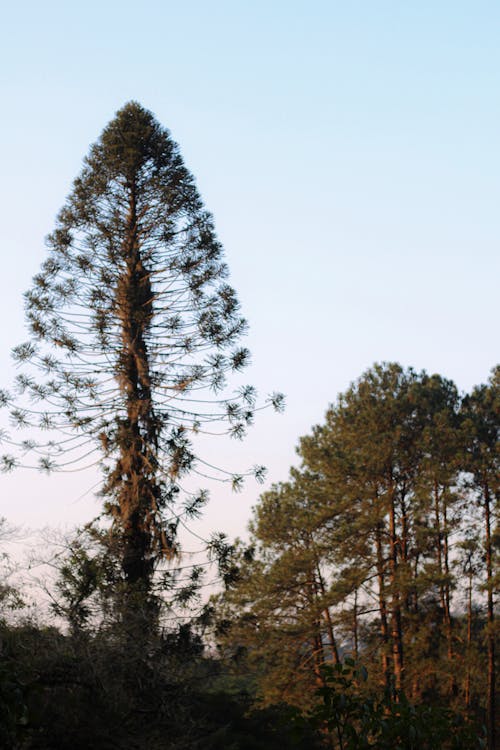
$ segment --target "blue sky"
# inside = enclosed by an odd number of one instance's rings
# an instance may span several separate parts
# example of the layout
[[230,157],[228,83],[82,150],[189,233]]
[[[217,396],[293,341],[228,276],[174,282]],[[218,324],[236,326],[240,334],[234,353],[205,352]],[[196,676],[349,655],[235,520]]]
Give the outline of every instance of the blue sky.
[[[284,416],[263,415],[245,443],[209,449],[235,467],[266,463],[271,481],[285,479],[298,437],[321,419],[328,404],[374,361],[391,360],[451,377],[462,390],[484,381],[498,360],[500,172],[500,6],[495,2],[398,1],[308,2],[142,2],[51,2],[4,6],[0,36],[0,83],[3,105],[0,133],[0,197],[2,258],[0,358],[4,382],[12,378],[8,350],[24,338],[22,295],[44,256],[44,240],[90,145],[123,102],[136,98],[171,130],[214,218],[251,330],[248,342],[254,357],[248,377],[264,393],[277,389],[286,392],[288,407]],[[4,476],[0,516],[33,526],[85,522],[98,508],[90,493],[78,500],[96,481],[91,476],[75,475],[70,479]],[[243,495],[232,497],[216,488],[204,524],[242,532],[259,489],[249,484]]]

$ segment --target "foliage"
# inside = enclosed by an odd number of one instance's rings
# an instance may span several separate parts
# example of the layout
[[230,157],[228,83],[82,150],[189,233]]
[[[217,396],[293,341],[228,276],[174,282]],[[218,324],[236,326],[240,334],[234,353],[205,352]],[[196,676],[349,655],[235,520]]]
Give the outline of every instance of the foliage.
[[17,664],[17,678],[2,681],[0,696],[4,710],[0,719],[5,747],[21,747],[25,750],[110,750],[114,748],[125,750],[202,750],[272,750],[276,748],[305,750],[313,747],[313,729],[295,732],[293,719],[295,715],[288,706],[277,706],[263,711],[255,709],[245,693],[222,692],[214,688],[221,664],[204,655],[200,640],[185,626],[135,645],[121,625],[88,637],[73,634],[65,636],[51,628],[44,629],[27,626],[4,629],[2,634]]
[[7,748],[17,748],[22,734],[23,728],[27,722],[27,707],[25,702],[24,687],[19,678],[17,664],[7,652],[0,635],[0,644],[1,648],[0,655],[0,746]]
[[323,702],[311,714],[311,722],[328,734],[331,750],[364,750],[370,748],[374,750],[444,750],[449,748],[455,750],[479,750],[486,747],[484,733],[474,724],[465,724],[462,718],[448,709],[434,705],[412,705],[402,691],[395,698],[391,691],[384,690],[381,696],[366,696],[358,690],[359,684],[367,679],[367,671],[362,667],[358,668],[353,660],[347,658],[343,664],[324,668],[325,685],[317,691]]
[[407,695],[412,706],[438,705],[479,718],[489,715],[490,746],[494,740],[496,661],[495,649],[494,582],[497,574],[498,502],[498,370],[490,382],[461,399],[453,382],[388,363],[372,367],[327,410],[325,421],[300,440],[298,452],[303,464],[290,472],[290,478],[263,494],[254,510],[250,542],[253,555],[235,554],[235,564],[239,573],[214,604],[222,626],[219,642],[222,654],[233,655],[233,673],[249,669],[255,677],[257,695],[264,706],[282,699],[302,708],[312,705],[316,688],[324,679],[323,666],[342,662],[348,655],[367,664],[369,677],[361,692],[379,691],[381,685],[394,694]]

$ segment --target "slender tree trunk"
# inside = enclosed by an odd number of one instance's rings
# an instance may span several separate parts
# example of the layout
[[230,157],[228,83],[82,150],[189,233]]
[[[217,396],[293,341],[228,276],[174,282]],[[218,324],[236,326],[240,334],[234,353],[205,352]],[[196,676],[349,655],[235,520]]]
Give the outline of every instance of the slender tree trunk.
[[447,656],[451,671],[450,682],[450,693],[455,694],[457,689],[455,677],[453,671],[453,664],[454,658],[453,645],[452,622],[450,604],[449,565],[449,550],[447,526],[447,520],[446,505],[444,501],[441,513],[441,508],[439,486],[437,480],[434,481],[434,494],[435,516],[436,532],[437,540],[436,551],[439,580],[439,593],[445,634],[447,646]]
[[411,574],[411,569],[409,563],[409,549],[410,545],[409,536],[409,527],[407,506],[404,495],[400,501],[401,515],[401,532],[400,555],[401,559],[399,567],[403,566],[404,572],[404,594],[402,598],[406,612],[411,611],[411,587],[409,584],[408,578]]
[[403,647],[401,613],[401,594],[398,573],[398,543],[396,527],[396,513],[394,491],[391,491],[391,495],[389,513],[389,537],[390,553],[389,557],[390,569],[390,576],[392,593],[391,598],[391,633],[393,662],[394,684],[396,693],[402,689],[403,671],[404,667],[403,656]]
[[487,703],[488,732],[489,750],[495,750],[496,746],[496,695],[495,650],[494,617],[493,582],[492,542],[491,533],[491,496],[489,486],[486,482],[483,487],[484,493],[485,519],[485,546],[486,562],[487,584],[487,638],[488,660]]
[[443,571],[445,576],[444,587],[444,615],[445,629],[447,641],[447,655],[451,670],[450,691],[450,695],[457,695],[458,687],[455,674],[454,663],[455,657],[453,639],[453,621],[451,613],[451,600],[450,577],[449,554],[449,546],[448,523],[446,501],[443,501]]
[[324,611],[324,615],[326,622],[327,626],[327,630],[329,638],[331,653],[334,664],[339,664],[340,662],[339,654],[337,645],[336,640],[334,634],[333,624],[330,612],[328,606]]
[[[334,632],[333,624],[330,611],[328,606],[322,611],[326,622],[328,635],[330,643],[331,654],[335,665],[340,662],[338,648]],[[324,579],[320,569],[319,562],[316,560],[316,567],[317,571],[318,583],[322,597],[324,598],[326,594],[326,589]]]
[[318,598],[318,592],[320,585],[315,571],[311,569],[310,574],[309,591],[311,610],[314,614],[313,631],[313,635],[312,639],[313,645],[313,654],[314,672],[317,683],[320,687],[324,685],[324,678],[322,673],[322,669],[325,663],[325,653],[321,623],[321,618],[318,611],[319,605]]
[[[414,585],[411,600],[412,608],[412,612],[418,622],[420,622],[419,613],[419,608],[418,585],[416,585],[418,580],[420,556],[418,549],[416,549],[414,559],[413,569],[412,572]],[[420,671],[418,670],[413,670],[413,674],[411,686],[411,697],[414,702],[419,702],[421,697],[421,690]],[[417,630],[420,630],[421,625],[417,625]]]
[[420,551],[416,547],[414,557],[412,574],[413,578],[413,588],[411,600],[412,611],[414,615],[418,615],[419,610],[418,587],[418,582],[420,559]]
[[359,656],[359,647],[358,624],[358,589],[356,588],[354,592],[353,617],[353,632],[354,654],[354,658],[357,663]]
[[444,585],[445,622],[447,630],[448,650],[448,656],[451,662],[453,659],[453,645],[452,632],[453,624],[451,614],[450,574],[449,561],[449,541],[447,524],[448,522],[446,504],[443,504],[443,560],[445,580]]
[[442,582],[443,572],[443,565],[442,558],[443,554],[442,545],[443,540],[441,526],[441,518],[439,496],[438,482],[434,481],[434,502],[435,522],[436,538],[437,542],[436,547],[436,561],[438,570],[439,584],[439,594],[441,607],[444,620],[445,604],[444,587]]
[[[418,579],[419,572],[420,554],[417,548],[415,552],[413,570],[413,581],[416,583]],[[412,602],[413,614],[418,615],[419,611],[419,604],[418,587],[416,584],[413,591]]]
[[465,689],[465,701],[466,709],[469,710],[471,703],[471,662],[470,664],[472,647],[472,581],[473,575],[471,566],[468,573],[467,606],[467,628],[466,651],[466,658],[467,664],[466,668]]
[[382,645],[381,652],[381,661],[385,687],[389,688],[391,680],[390,675],[388,651],[389,641],[389,634],[387,614],[387,603],[385,591],[385,567],[382,538],[383,525],[381,521],[377,525],[375,534],[377,566],[378,591],[380,620],[380,629]]

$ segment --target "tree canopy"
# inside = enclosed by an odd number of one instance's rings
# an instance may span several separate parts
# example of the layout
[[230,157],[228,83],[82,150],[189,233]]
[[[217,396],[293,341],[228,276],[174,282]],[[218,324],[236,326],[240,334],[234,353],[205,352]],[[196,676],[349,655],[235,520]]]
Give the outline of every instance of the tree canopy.
[[418,703],[444,704],[488,717],[490,746],[495,748],[496,680],[494,591],[498,577],[498,500],[499,452],[498,368],[487,383],[462,398],[451,381],[388,362],[370,368],[326,411],[325,420],[299,441],[300,468],[291,470],[289,479],[263,494],[254,509],[249,550],[235,548],[235,562],[240,569],[220,598],[221,648],[243,666],[257,674],[257,693],[264,704],[285,700],[299,706],[313,702],[324,677],[324,668],[341,663],[348,657],[367,666],[370,686]]

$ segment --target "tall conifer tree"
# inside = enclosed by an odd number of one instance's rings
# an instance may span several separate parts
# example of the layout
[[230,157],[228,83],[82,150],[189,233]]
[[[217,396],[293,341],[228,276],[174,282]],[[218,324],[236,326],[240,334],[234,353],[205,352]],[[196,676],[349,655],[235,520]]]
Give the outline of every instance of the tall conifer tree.
[[[248,362],[249,352],[237,344],[246,328],[235,292],[226,281],[228,272],[210,214],[204,209],[195,184],[170,136],[141,105],[131,101],[120,110],[93,146],[48,239],[49,254],[26,296],[26,308],[31,336],[29,342],[15,348],[14,357],[23,368],[16,381],[17,394],[1,394],[16,426],[31,428],[30,439],[23,443],[24,450],[39,453],[39,467],[48,471],[81,466],[85,456],[101,465],[104,472],[103,494],[127,588],[148,598],[157,561],[177,554],[177,524],[182,513],[196,513],[206,500],[206,492],[191,496],[179,510],[180,478],[200,466],[191,437],[205,428],[241,437],[252,420],[255,403],[255,390],[247,385],[229,399],[224,391],[227,372],[241,370]],[[9,470],[20,462],[11,452],[2,456],[3,468]],[[33,438],[33,431],[58,431],[62,439]],[[29,399],[18,406],[23,394]]]

